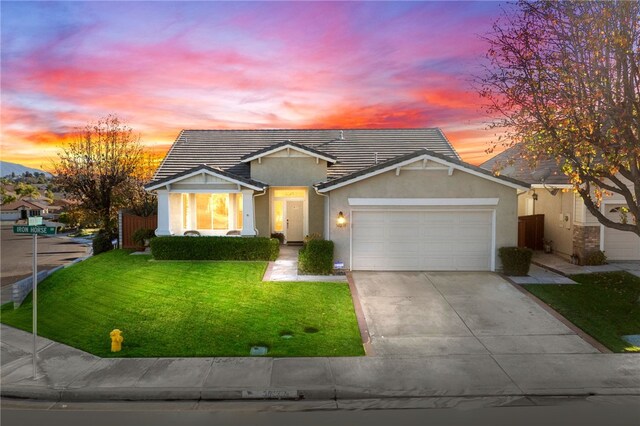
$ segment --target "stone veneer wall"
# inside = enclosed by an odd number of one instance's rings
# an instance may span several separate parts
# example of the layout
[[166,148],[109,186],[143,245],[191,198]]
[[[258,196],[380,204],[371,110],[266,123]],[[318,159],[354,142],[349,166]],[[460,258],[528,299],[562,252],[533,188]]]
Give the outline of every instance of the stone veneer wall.
[[583,226],[574,224],[573,231],[573,248],[574,254],[578,255],[580,264],[584,264],[584,259],[589,253],[600,250],[600,226]]

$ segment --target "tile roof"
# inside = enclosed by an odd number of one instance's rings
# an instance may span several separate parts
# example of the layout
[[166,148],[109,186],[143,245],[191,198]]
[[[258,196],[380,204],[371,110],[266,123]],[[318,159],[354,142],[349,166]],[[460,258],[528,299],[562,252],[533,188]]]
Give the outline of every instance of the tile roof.
[[493,172],[498,172],[502,176],[508,176],[530,184],[565,185],[570,183],[569,178],[563,173],[560,165],[554,159],[543,159],[539,161],[536,167],[531,167],[529,161],[523,154],[524,147],[519,144],[511,147],[488,160],[480,165],[480,167]]
[[528,188],[528,184],[522,181],[506,176],[501,175],[497,176],[490,171],[470,164],[458,159],[436,152],[426,149],[421,149],[414,152],[396,157],[386,161],[357,171],[351,174],[343,176],[340,178],[320,183],[315,186],[320,190],[345,182],[352,180],[360,176],[366,175],[385,168],[407,161],[425,154],[434,157],[444,160],[449,163],[457,165],[469,170],[477,172],[492,178],[501,180],[508,183]]
[[46,209],[49,207],[38,203],[23,199],[0,206],[0,210],[7,211],[16,210],[21,207],[25,207],[32,210],[41,210]]
[[287,129],[263,130],[182,130],[156,173],[152,182],[169,177],[202,164],[213,166],[240,177],[250,178],[250,164],[240,162],[242,158],[255,152],[289,140],[295,143],[336,158],[337,162],[328,168],[328,179],[335,179],[374,165],[377,157],[378,163],[425,148],[453,159],[459,159],[458,155],[439,128],[423,128],[419,129],[324,129],[299,130]]

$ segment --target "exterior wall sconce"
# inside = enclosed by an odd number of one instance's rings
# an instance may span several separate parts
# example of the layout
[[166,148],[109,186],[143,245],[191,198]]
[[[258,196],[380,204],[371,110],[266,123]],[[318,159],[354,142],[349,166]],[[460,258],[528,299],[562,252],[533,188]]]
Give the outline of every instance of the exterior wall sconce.
[[338,214],[337,218],[336,223],[338,227],[342,227],[346,226],[347,221],[342,211],[341,210]]
[[534,193],[532,196],[532,199],[535,201],[539,200],[538,199],[538,194]]

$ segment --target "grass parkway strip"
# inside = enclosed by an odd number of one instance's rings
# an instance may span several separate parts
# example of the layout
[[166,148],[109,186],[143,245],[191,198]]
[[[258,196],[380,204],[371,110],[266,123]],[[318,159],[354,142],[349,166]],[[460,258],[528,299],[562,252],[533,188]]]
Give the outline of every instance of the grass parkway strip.
[[580,285],[525,285],[524,288],[542,300],[569,320],[614,352],[635,352],[640,350],[622,339],[622,335],[640,334],[640,279],[626,272],[608,272],[569,276]]
[[[252,346],[267,346],[267,356],[360,356],[364,353],[348,285],[344,283],[280,282],[261,282],[267,262],[153,261],[150,256],[130,256],[128,251],[117,250],[96,256],[69,268],[58,271],[38,285],[38,330],[40,335],[102,357],[181,357],[248,356]],[[31,332],[31,296],[15,311],[10,304],[2,307],[0,322]],[[109,331],[119,328],[124,336],[123,351],[111,353]]]

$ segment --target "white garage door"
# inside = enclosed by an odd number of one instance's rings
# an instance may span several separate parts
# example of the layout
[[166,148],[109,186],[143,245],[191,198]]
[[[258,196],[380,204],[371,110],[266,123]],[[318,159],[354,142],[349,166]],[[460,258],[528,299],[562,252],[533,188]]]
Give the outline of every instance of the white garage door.
[[352,230],[352,270],[491,270],[492,226],[493,211],[398,211],[386,210],[384,211],[353,211]]
[[[640,260],[640,237],[631,232],[626,232],[604,227],[603,236],[603,249],[606,255],[609,260]],[[606,204],[606,209],[605,213],[608,218],[617,222],[621,222],[622,218],[620,210],[624,205]],[[627,214],[628,220],[631,220],[631,215]]]

